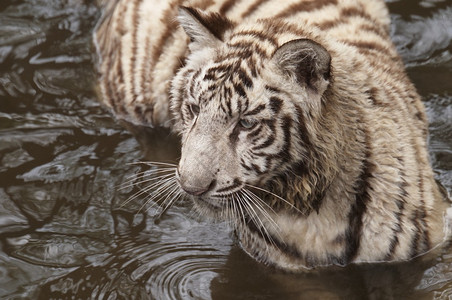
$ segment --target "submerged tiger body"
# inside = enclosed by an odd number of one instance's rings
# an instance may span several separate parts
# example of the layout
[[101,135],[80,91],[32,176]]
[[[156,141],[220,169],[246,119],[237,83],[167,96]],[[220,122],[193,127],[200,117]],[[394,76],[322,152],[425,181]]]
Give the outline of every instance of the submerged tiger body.
[[384,2],[377,0],[289,0],[284,2],[272,0],[201,0],[197,1],[121,0],[115,4],[97,29],[96,38],[99,54],[100,84],[103,100],[119,118],[150,126],[169,126],[181,135],[182,147],[181,159],[175,175],[182,190],[191,197],[197,210],[214,218],[232,221],[243,249],[259,261],[288,270],[298,270],[324,265],[363,262],[406,260],[424,253],[440,244],[445,238],[445,213],[447,204],[434,179],[427,152],[427,121],[420,98],[405,73],[403,63],[389,37],[389,17]]

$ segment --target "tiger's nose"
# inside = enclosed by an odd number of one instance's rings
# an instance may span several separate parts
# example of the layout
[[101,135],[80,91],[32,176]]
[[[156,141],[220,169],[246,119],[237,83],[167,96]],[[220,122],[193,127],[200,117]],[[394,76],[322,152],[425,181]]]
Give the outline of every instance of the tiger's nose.
[[185,182],[180,181],[181,188],[187,193],[194,196],[200,196],[206,193],[212,189],[214,189],[213,188],[215,184],[215,180],[213,180],[207,184],[202,185],[198,183],[197,185],[188,184]]
[[193,176],[194,174],[189,175],[189,174],[180,173],[178,168],[177,175],[179,184],[183,191],[184,191],[188,194],[195,196],[200,196],[206,193],[214,188],[216,180],[214,178],[213,180],[205,177],[201,177]]

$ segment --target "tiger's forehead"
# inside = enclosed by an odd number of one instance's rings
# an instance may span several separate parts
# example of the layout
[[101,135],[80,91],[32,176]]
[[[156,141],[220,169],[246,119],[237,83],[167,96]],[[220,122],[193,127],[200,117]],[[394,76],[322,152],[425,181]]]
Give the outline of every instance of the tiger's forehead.
[[220,60],[204,66],[198,70],[194,72],[190,85],[190,93],[193,98],[199,105],[216,111],[216,116],[220,115],[224,118],[234,118],[244,114],[248,111],[255,109],[255,107],[263,104],[263,95],[265,91],[263,87],[262,79],[257,71],[250,68],[247,59],[229,59],[222,61]]

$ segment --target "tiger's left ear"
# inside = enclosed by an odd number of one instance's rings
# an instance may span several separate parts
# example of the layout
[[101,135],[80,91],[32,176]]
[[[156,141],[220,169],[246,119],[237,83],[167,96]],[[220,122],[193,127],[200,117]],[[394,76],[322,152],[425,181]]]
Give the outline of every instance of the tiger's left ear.
[[206,47],[214,47],[222,43],[225,32],[234,26],[230,20],[217,13],[209,12],[205,12],[194,8],[181,6],[179,9],[178,21],[190,38],[191,42],[190,47],[191,51],[196,50]]
[[331,57],[327,50],[323,46],[316,42],[308,39],[296,39],[288,42],[279,47],[274,54],[272,59],[283,72],[296,80],[301,85],[306,87],[316,94],[320,96],[323,94],[328,86],[331,75]]

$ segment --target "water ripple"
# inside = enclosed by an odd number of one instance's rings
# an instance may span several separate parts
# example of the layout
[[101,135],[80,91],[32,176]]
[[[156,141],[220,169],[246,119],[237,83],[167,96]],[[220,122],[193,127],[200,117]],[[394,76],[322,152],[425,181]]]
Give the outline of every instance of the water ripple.
[[449,50],[452,40],[452,7],[447,7],[436,12],[432,17],[426,18],[413,16],[411,21],[403,21],[400,16],[393,16],[393,22],[395,27],[392,34],[392,37],[405,61],[410,65],[416,65],[430,63],[438,64],[442,62],[446,62],[452,60],[452,55]]
[[[184,243],[180,245],[160,243],[138,243],[133,240],[117,240],[118,248],[114,249],[111,254],[92,264],[76,270],[56,280],[51,281],[41,288],[41,295],[48,297],[63,298],[83,295],[95,299],[108,299],[115,297],[130,299],[211,299],[210,286],[211,280],[218,276],[218,271],[224,267],[229,251],[229,246],[207,246],[203,244]],[[83,271],[83,276],[79,273]]]

